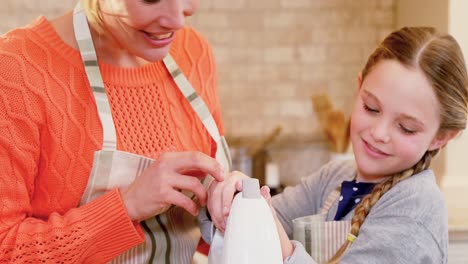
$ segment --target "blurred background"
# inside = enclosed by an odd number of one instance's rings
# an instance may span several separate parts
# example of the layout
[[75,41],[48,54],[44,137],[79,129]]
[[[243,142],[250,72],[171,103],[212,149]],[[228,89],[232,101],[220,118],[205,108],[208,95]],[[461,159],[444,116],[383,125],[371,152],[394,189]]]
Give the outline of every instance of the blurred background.
[[[213,47],[218,69],[218,81],[226,133],[231,147],[236,168],[259,178],[263,182],[281,191],[282,187],[297,183],[300,178],[313,172],[331,158],[350,158],[350,150],[336,145],[347,146],[346,136],[341,133],[346,126],[357,89],[356,78],[367,58],[381,40],[392,31],[401,27],[418,25],[433,26],[444,32],[452,34],[460,43],[467,59],[468,51],[468,18],[465,13],[468,8],[468,1],[460,0],[201,0],[201,7],[195,16],[188,19],[188,23],[203,33]],[[468,136],[466,132],[445,149],[432,165],[449,206],[450,240],[450,263],[468,263],[468,253],[464,253],[468,247],[468,199],[464,197],[468,189],[468,171],[464,165],[468,152]],[[13,28],[27,24],[40,15],[52,18],[72,8],[77,1],[49,0],[34,1],[26,0],[3,0],[0,9],[0,35]],[[334,113],[323,118],[324,111]]]

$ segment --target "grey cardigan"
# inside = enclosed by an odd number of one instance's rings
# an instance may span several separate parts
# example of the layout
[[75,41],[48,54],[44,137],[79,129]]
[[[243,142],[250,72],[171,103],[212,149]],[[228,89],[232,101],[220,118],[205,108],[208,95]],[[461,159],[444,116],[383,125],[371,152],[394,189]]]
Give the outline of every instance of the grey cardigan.
[[[432,170],[426,170],[399,183],[382,196],[370,212],[362,226],[359,235],[352,245],[343,256],[340,263],[421,263],[427,264],[434,263],[447,263],[448,241],[448,214],[444,199],[436,183]],[[325,165],[317,172],[302,179],[298,185],[286,188],[284,192],[272,198],[278,216],[290,238],[293,232],[292,220],[298,217],[317,214],[328,195],[345,180],[351,180],[357,172],[353,161],[337,161]],[[284,264],[309,263],[316,263],[298,242],[294,241],[295,249],[293,255],[285,260]],[[332,206],[327,216],[327,221],[332,221],[337,211],[338,200]],[[353,209],[344,219],[349,221],[354,213]]]

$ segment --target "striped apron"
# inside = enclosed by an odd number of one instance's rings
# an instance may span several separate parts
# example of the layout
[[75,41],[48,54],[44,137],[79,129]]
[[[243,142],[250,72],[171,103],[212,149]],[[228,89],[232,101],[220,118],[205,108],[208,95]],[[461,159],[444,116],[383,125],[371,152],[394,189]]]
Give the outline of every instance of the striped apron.
[[[73,23],[76,37],[88,80],[93,91],[103,130],[103,145],[101,150],[95,152],[92,170],[84,193],[81,200],[80,204],[86,204],[110,189],[128,186],[145,171],[154,160],[149,158],[116,149],[116,133],[111,111],[101,75],[98,66],[96,53],[90,32],[85,12],[79,3],[75,8]],[[200,233],[196,219],[182,208],[174,206],[170,206],[153,217],[141,222],[145,235],[145,242],[129,250],[115,259],[110,263],[174,263],[178,264],[191,263],[200,238]],[[165,66],[180,90],[191,105],[217,145],[216,158],[226,169],[231,169],[231,160],[228,147],[224,137],[220,136],[219,132],[213,117],[202,99],[195,91],[169,53],[163,60]],[[214,179],[208,175],[203,182],[205,186]],[[192,199],[195,195],[187,193]]]
[[324,204],[320,210],[319,214],[297,218],[293,220],[293,239],[302,243],[307,251],[318,264],[327,263],[344,243],[350,230],[351,221],[326,221],[326,216],[333,203],[340,197],[340,190],[334,190],[327,198]]

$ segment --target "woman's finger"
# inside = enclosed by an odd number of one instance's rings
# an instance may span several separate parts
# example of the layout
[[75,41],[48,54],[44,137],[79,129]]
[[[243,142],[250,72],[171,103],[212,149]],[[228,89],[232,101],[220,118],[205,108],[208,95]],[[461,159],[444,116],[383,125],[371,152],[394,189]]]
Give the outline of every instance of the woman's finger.
[[187,211],[194,216],[198,215],[198,208],[195,202],[190,199],[189,197],[179,191],[173,190],[168,193],[167,200],[167,202],[183,208]]
[[208,174],[214,177],[218,181],[224,181],[224,168],[213,158],[201,152],[193,151],[188,151],[184,152],[170,152],[164,153],[160,156],[159,161],[161,164],[165,164],[165,166],[172,166],[172,170],[174,170],[179,173],[190,171],[195,171],[202,172],[204,173],[197,173],[196,177],[197,176],[203,177]]
[[200,203],[200,205],[205,206],[206,204],[207,197],[207,193],[203,185],[198,178],[197,178],[190,176],[180,175],[176,175],[170,179],[172,187],[177,189],[192,192],[198,199]]

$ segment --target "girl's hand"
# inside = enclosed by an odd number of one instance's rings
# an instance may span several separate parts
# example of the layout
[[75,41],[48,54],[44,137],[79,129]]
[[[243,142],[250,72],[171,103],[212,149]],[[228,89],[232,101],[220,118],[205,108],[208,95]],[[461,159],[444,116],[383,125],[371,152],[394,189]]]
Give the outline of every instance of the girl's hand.
[[292,255],[294,251],[294,247],[289,238],[287,234],[277,216],[274,208],[272,205],[270,190],[268,186],[263,186],[260,191],[262,195],[267,202],[271,209],[277,228],[280,240],[282,250],[283,260],[287,257]]
[[226,221],[230,211],[235,192],[242,190],[242,185],[241,183],[242,179],[249,178],[248,176],[238,171],[233,171],[224,181],[212,182],[208,189],[208,196],[207,207],[214,225],[222,232],[224,232],[226,225]]
[[193,215],[198,215],[198,208],[197,204],[180,191],[188,191],[194,193],[201,205],[204,206],[207,200],[207,193],[200,179],[210,173],[216,180],[212,182],[223,181],[223,170],[218,162],[209,156],[200,152],[190,151],[188,152],[177,152],[165,153],[160,156],[159,160],[155,162],[139,177],[130,185],[121,189],[121,195],[128,212],[130,218],[134,221],[141,221],[153,216],[161,213],[172,205],[180,206]]

